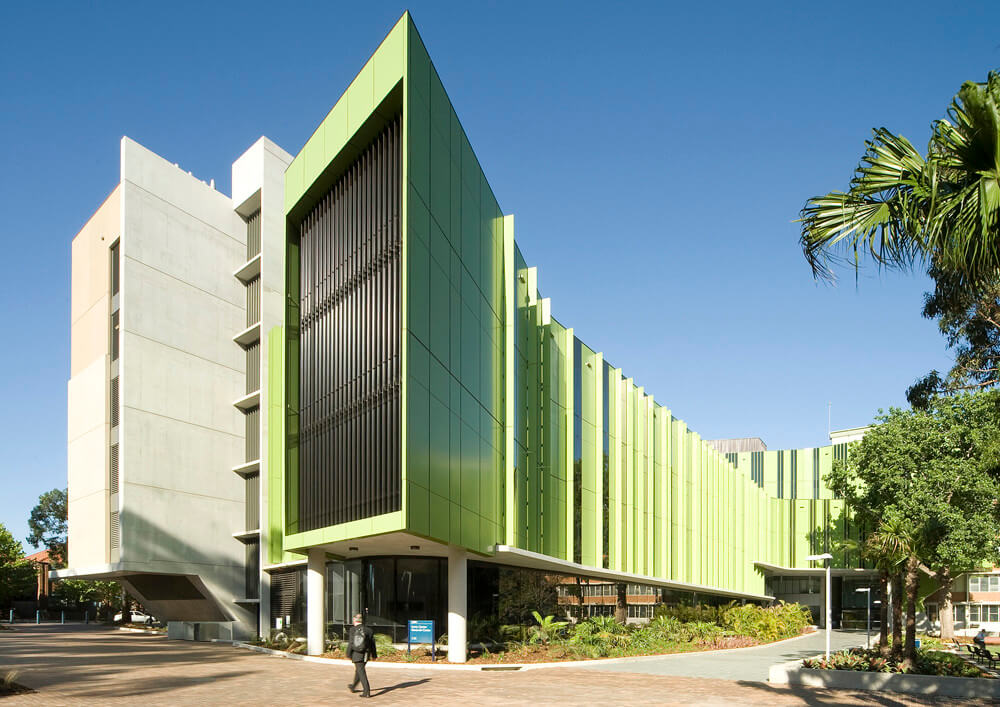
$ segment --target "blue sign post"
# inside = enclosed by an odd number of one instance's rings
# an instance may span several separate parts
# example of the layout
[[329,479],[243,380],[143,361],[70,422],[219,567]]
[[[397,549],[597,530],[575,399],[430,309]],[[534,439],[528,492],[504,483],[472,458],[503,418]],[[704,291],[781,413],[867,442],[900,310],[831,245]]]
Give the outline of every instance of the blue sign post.
[[434,620],[408,620],[407,651],[409,655],[411,644],[429,643],[431,646],[432,662],[436,661],[436,657],[434,637]]

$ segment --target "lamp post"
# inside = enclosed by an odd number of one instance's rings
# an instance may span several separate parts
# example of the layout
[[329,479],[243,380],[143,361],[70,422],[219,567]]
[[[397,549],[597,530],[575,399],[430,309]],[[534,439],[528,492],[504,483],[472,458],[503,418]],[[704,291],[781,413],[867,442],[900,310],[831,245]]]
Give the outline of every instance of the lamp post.
[[867,602],[867,617],[866,640],[866,649],[870,649],[871,610],[871,587],[869,587],[855,589],[856,593],[862,593],[866,594]]
[[833,558],[832,553],[824,553],[816,555],[810,555],[805,558],[809,561],[826,561],[826,607],[825,618],[826,640],[826,648],[825,652],[826,660],[829,663],[830,655],[832,611],[831,582],[831,562]]

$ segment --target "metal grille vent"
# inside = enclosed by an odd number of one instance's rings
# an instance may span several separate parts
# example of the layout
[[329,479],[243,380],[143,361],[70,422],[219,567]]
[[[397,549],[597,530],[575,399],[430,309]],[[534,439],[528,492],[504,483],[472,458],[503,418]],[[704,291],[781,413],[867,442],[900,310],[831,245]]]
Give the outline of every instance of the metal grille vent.
[[401,191],[401,121],[398,115],[371,143],[300,224],[300,264],[301,280],[299,524],[304,531],[396,511],[400,508],[400,434],[401,240],[400,217]]
[[117,427],[119,424],[119,377],[114,377],[110,383],[110,423],[111,427]]
[[120,526],[119,511],[112,511],[110,515],[110,545],[113,550],[120,547]]
[[119,446],[116,444],[110,447],[109,480],[109,489],[111,494],[115,494],[119,492]]
[[246,223],[247,258],[248,262],[261,252],[261,213],[259,209],[249,216]]
[[276,619],[291,616],[294,612],[295,604],[300,591],[301,572],[297,569],[292,569],[286,571],[272,572],[270,581],[271,593],[271,622],[273,626]]

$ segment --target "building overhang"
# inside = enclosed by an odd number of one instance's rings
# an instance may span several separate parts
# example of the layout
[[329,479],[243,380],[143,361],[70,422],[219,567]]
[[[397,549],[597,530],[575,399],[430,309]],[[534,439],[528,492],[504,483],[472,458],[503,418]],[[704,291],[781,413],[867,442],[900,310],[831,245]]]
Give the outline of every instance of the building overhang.
[[112,580],[122,583],[130,593],[137,598],[148,612],[162,621],[185,621],[228,622],[234,620],[207,587],[198,575],[190,574],[166,573],[154,569],[144,563],[120,562],[81,568],[71,568],[49,571],[49,578],[56,579]]
[[633,583],[691,592],[695,592],[756,601],[771,601],[775,598],[771,595],[740,592],[712,586],[675,581],[656,577],[595,568],[506,545],[496,545],[492,556],[478,558],[484,562],[515,566],[561,574],[584,576],[589,578],[610,581],[618,583]]
[[[469,553],[469,560],[499,565],[537,570],[554,574],[577,576],[620,583],[631,583],[754,601],[773,601],[772,595],[741,592],[712,586],[682,582],[644,575],[627,573],[587,566],[507,545],[492,546],[490,554]],[[448,557],[449,545],[404,532],[393,532],[367,537],[320,544],[312,547],[320,548],[336,559],[345,560],[381,556],[417,556]],[[305,552],[307,548],[298,548],[297,552]]]
[[[825,576],[827,570],[823,567],[811,568],[792,568],[758,561],[754,563],[755,567],[770,575],[791,576]],[[879,570],[869,569],[831,568],[831,575],[841,577],[857,577],[861,578],[877,576]]]

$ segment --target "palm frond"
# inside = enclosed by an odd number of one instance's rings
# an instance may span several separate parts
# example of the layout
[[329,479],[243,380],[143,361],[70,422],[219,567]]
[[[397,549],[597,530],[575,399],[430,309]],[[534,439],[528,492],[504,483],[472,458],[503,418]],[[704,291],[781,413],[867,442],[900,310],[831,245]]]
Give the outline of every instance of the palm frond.
[[972,287],[995,281],[1000,271],[1000,73],[991,71],[985,83],[966,82],[952,101],[945,118],[935,121],[926,157],[922,156],[907,139],[882,128],[874,130],[847,192],[834,192],[808,200],[800,215],[801,228],[800,243],[816,278],[833,279],[832,265],[843,261],[858,269],[862,259],[870,258],[881,267],[900,269],[927,262],[954,275],[963,284]]

